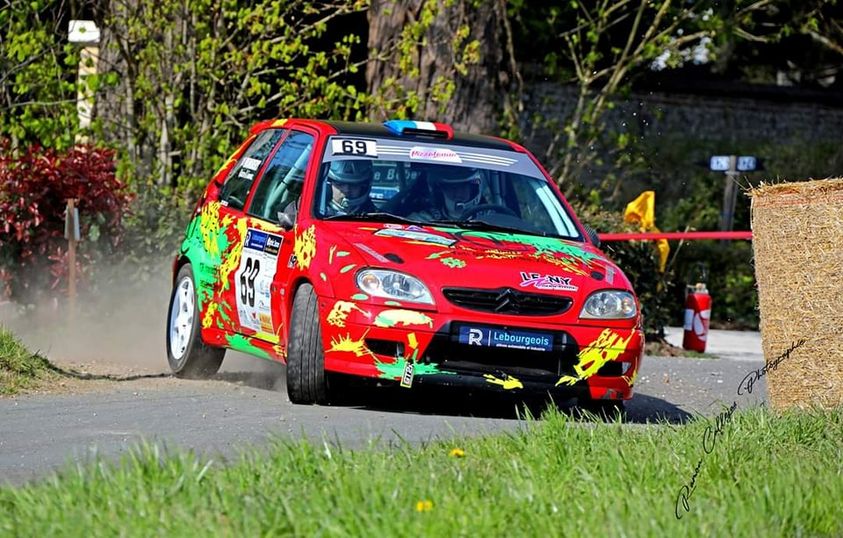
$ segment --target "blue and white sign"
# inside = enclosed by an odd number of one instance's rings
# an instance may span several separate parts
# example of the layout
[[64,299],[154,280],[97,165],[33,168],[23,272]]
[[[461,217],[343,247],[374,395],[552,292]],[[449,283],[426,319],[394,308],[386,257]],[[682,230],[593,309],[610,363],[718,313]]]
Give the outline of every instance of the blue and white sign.
[[542,332],[525,330],[462,326],[459,333],[459,342],[463,344],[497,348],[507,348],[549,352],[553,350],[553,335]]

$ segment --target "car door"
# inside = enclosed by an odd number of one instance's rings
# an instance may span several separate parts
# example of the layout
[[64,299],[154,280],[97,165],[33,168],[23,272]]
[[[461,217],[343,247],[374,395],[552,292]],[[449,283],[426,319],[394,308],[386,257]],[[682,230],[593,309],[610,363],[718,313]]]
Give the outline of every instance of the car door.
[[[298,212],[298,205],[304,184],[305,172],[310,161],[315,139],[311,134],[291,129],[262,169],[257,185],[249,201],[238,269],[230,276],[237,303],[237,332],[279,345],[283,321],[281,317],[284,285],[295,238],[293,228]],[[276,355],[283,355],[283,348],[275,347]]]
[[213,247],[219,251],[219,265],[214,268],[216,276],[214,287],[215,308],[212,312],[213,319],[208,322],[227,333],[234,332],[238,329],[235,290],[231,284],[231,275],[238,266],[244,238],[248,228],[246,215],[244,209],[258,177],[262,172],[285,132],[281,129],[268,129],[259,134],[229,172],[220,190],[218,197],[219,210],[217,215],[219,231],[219,239]]

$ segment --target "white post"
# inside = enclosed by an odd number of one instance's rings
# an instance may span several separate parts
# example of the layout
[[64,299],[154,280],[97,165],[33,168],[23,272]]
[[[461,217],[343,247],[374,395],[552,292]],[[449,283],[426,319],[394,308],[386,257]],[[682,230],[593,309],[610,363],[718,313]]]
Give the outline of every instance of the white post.
[[82,20],[71,20],[69,24],[68,36],[70,43],[77,43],[81,45],[77,79],[77,110],[79,125],[79,131],[76,136],[75,144],[83,144],[88,142],[88,136],[82,133],[90,127],[94,101],[94,93],[88,88],[87,77],[96,74],[99,50],[100,31],[94,21]]

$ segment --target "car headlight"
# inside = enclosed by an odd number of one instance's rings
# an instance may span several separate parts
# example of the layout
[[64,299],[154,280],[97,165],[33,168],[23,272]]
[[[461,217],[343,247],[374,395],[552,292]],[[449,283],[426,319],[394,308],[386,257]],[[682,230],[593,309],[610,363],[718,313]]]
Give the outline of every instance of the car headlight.
[[426,286],[418,279],[412,276],[395,271],[372,269],[366,269],[359,272],[356,278],[357,286],[364,292],[372,296],[390,299],[429,304],[434,304],[433,298]]
[[580,314],[580,318],[591,319],[629,319],[634,317],[637,313],[637,309],[634,296],[630,292],[615,290],[606,290],[597,292],[589,296],[584,305]]

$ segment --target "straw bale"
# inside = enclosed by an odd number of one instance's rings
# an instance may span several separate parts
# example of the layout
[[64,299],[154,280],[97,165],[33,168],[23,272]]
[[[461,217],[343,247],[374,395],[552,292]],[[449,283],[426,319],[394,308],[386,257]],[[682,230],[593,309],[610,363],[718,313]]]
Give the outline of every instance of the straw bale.
[[754,258],[759,297],[761,334],[765,359],[769,365],[778,359],[778,367],[766,373],[770,405],[779,410],[794,406],[804,407],[815,405],[827,408],[843,404],[843,276],[843,178],[792,183],[763,185],[750,191]]

